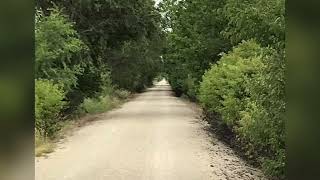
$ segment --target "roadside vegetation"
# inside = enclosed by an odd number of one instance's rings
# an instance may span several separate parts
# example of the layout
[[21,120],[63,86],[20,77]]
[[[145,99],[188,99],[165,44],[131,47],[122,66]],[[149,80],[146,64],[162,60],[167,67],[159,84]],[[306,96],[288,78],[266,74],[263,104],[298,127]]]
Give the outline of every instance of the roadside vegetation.
[[231,137],[227,142],[239,149],[246,158],[261,166],[265,173],[272,179],[285,179],[284,171],[285,167],[285,71],[286,67],[285,56],[285,0],[255,0],[251,1],[233,0],[205,0],[201,1],[193,0],[165,0],[159,6],[163,15],[162,26],[166,33],[166,46],[163,57],[167,77],[177,96],[186,95],[192,100],[200,103],[204,110],[205,118],[212,124],[212,128],[221,133],[222,138]]
[[35,22],[35,105],[36,155],[53,151],[53,142],[83,116],[105,112],[124,102],[132,93],[141,92],[155,80],[159,80],[165,77],[169,82],[177,96],[184,96],[200,104],[204,110],[205,119],[211,124],[213,129],[231,145],[237,148],[241,154],[251,162],[261,166],[266,175],[273,179],[285,179],[285,112],[286,108],[285,93],[285,72],[286,68],[285,53],[285,0],[279,0],[170,0],[164,0],[155,7],[154,0],[117,1],[109,0],[66,1],[62,0],[37,0]]
[[105,112],[117,106],[126,100],[132,93],[139,92],[150,85],[160,70],[160,55],[163,44],[164,35],[160,27],[161,16],[154,6],[154,2],[150,0],[139,0],[130,2],[124,1],[84,1],[42,0],[36,2],[35,31],[36,55],[35,66],[35,132],[36,156],[53,151],[55,141],[66,131],[81,118],[89,114],[95,114]]

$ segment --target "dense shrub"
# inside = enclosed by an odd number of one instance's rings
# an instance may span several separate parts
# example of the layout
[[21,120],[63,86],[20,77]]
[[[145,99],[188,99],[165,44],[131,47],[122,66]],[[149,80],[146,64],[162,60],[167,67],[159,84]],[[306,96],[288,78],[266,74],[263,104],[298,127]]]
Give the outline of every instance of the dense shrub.
[[60,119],[60,112],[66,104],[64,100],[65,94],[61,87],[49,80],[36,80],[35,83],[35,125],[36,129],[41,136],[46,137],[50,137],[54,135],[59,129],[58,123]]
[[115,91],[114,89],[113,96],[114,96],[122,100],[127,99],[130,95],[131,93],[129,91],[122,89],[116,89]]
[[284,179],[285,159],[285,110],[286,106],[285,97],[285,61],[282,53],[280,52],[273,51],[272,55],[263,59],[265,65],[250,81],[246,81],[246,90],[250,95],[247,100],[245,110],[241,114],[239,133],[249,141],[254,148],[250,151],[258,151],[269,157],[263,161],[263,166],[267,173],[272,176]]
[[243,144],[243,148],[249,156],[253,156],[261,161],[263,168],[267,174],[274,177],[283,178],[285,157],[284,150],[284,114],[285,110],[284,93],[284,77],[283,64],[281,67],[281,58],[276,51],[270,48],[263,48],[253,41],[248,41],[242,43],[234,48],[233,51],[223,55],[220,61],[212,66],[210,70],[205,73],[199,91],[199,99],[205,109],[210,113],[218,113],[225,124],[239,136],[239,141]]
[[86,113],[93,114],[105,112],[110,109],[111,109],[112,105],[112,99],[109,97],[111,96],[101,96],[97,98],[85,98],[83,103],[79,106],[81,113]]
[[237,125],[240,118],[240,113],[244,108],[245,99],[249,96],[245,89],[246,87],[244,82],[252,77],[263,65],[261,59],[265,50],[253,41],[249,41],[241,44],[235,48],[234,48],[232,52],[223,55],[220,61],[212,66],[211,69],[204,74],[202,83],[201,83],[199,92],[199,99],[203,106],[210,111],[220,113],[224,122],[232,127]]

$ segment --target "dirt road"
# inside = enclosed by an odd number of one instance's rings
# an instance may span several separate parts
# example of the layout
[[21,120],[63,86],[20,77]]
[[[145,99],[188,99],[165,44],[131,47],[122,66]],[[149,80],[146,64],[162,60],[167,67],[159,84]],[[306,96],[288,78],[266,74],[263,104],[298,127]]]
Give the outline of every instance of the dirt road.
[[58,145],[57,150],[46,157],[36,158],[36,180],[43,180],[212,180],[256,180],[263,179],[258,171],[249,167],[241,160],[227,147],[222,143],[209,137],[203,129],[208,125],[199,118],[199,109],[194,105],[173,96],[169,86],[165,81],[161,81],[154,87],[149,89],[120,108],[105,114],[98,120],[76,131],[62,143]]

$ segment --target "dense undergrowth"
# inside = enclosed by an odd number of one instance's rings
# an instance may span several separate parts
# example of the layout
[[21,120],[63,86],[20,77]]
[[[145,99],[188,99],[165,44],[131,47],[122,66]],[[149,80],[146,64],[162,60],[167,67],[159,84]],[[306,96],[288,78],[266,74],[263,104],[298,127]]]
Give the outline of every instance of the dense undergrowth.
[[88,1],[41,0],[36,2],[35,31],[36,60],[35,65],[35,113],[36,147],[38,154],[50,152],[52,148],[51,142],[55,140],[71,120],[75,121],[86,114],[93,114],[105,112],[117,106],[123,102],[134,92],[138,92],[151,85],[153,80],[160,70],[161,62],[160,55],[163,43],[163,33],[160,27],[161,16],[156,9],[152,0],[122,1],[106,1],[102,0]]
[[166,32],[166,47],[163,55],[166,75],[171,85],[178,96],[185,94],[191,99],[200,103],[205,111],[205,118],[212,124],[212,128],[243,154],[249,160],[261,166],[267,176],[273,179],[285,179],[285,109],[285,71],[286,67],[285,56],[285,4],[283,0],[255,0],[251,1],[233,0],[219,0],[215,1],[207,0],[202,1],[190,0],[166,0],[159,6],[163,13],[163,21],[162,25]]

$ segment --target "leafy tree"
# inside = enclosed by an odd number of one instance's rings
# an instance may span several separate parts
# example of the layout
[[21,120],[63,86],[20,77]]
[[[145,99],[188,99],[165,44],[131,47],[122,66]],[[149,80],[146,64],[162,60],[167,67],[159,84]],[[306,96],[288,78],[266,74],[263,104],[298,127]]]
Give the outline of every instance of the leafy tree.
[[203,1],[187,0],[189,1],[165,1],[160,5],[163,15],[164,27],[167,32],[167,45],[164,57],[166,69],[170,82],[174,90],[179,94],[183,93],[189,96],[190,98],[195,99],[198,89],[199,83],[204,72],[210,67],[210,63],[217,61],[219,58],[219,53],[230,48],[227,40],[220,35],[220,31],[224,28],[225,20],[222,16],[219,16],[220,10],[224,5],[224,1],[211,1],[207,0]]
[[66,16],[61,13],[61,11],[56,8],[53,8],[49,16],[44,16],[42,12],[38,11],[36,15],[35,40],[36,46],[36,61],[35,66],[36,78],[50,79],[58,83],[63,84],[63,86],[66,91],[70,91],[74,87],[77,85],[77,76],[83,74],[83,65],[81,57],[81,53],[85,52],[87,49],[86,45],[80,40],[78,34],[73,28],[73,23],[70,22]]
[[[76,28],[80,35],[82,40],[87,44],[90,50],[90,62],[98,69],[106,65],[110,68],[112,81],[115,85],[121,88],[125,88],[131,90],[140,90],[146,85],[150,84],[157,71],[156,67],[160,60],[160,56],[162,43],[162,33],[160,27],[160,13],[155,9],[153,0],[119,1],[107,0],[91,0],[83,1],[73,0],[69,1],[57,0],[53,2],[58,6],[64,8],[64,10],[76,24]],[[47,0],[42,1],[38,1],[37,5],[45,11],[52,6],[53,1]],[[130,52],[129,48],[134,49],[137,53],[125,54]],[[129,45],[135,45],[135,47],[129,47]],[[146,73],[145,69],[149,69]]]
[[240,41],[255,38],[260,44],[264,46],[273,45],[283,46],[285,37],[285,0],[244,0],[228,0],[222,11],[229,23],[222,32],[224,36],[231,40],[234,46],[240,42]]

